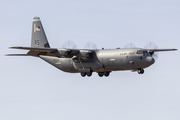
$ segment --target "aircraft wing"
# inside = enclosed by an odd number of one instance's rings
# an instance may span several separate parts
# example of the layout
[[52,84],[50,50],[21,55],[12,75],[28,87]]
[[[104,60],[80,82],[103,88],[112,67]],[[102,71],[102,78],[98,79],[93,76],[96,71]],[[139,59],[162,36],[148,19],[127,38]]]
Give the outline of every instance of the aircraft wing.
[[28,47],[11,47],[9,48],[16,49],[31,50],[26,54],[10,54],[6,56],[26,56],[31,55],[29,56],[34,56],[38,57],[39,55],[43,55],[52,56],[66,58],[72,58],[74,56],[81,58],[85,58],[84,59],[88,58],[90,53],[92,53],[92,51],[91,50],[87,50],[73,49],[68,49],[64,48],[60,49],[56,48],[44,48]]
[[178,49],[148,49],[148,51],[155,52],[170,51],[174,51]]
[[178,49],[148,49],[151,51],[155,52],[168,51],[174,51]]

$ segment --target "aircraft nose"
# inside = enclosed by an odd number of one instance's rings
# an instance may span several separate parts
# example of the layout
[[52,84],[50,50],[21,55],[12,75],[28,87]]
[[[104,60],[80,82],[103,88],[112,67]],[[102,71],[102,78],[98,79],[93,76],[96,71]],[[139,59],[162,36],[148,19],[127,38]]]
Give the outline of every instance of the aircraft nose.
[[147,58],[146,56],[146,61],[151,64],[153,64],[155,61],[153,57],[148,56]]

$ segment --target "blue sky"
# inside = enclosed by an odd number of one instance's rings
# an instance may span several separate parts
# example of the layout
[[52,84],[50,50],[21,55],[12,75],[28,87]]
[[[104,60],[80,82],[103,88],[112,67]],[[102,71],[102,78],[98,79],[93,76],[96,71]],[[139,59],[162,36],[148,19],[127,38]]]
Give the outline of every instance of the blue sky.
[[57,0],[46,1],[38,0],[27,1],[19,0],[14,1],[8,0],[0,3],[0,37],[1,41],[0,54],[1,63],[0,96],[0,120],[7,120],[11,119],[16,120],[37,120],[41,119],[48,120],[52,119],[56,120],[97,120],[101,119],[106,120],[153,120],[157,120],[161,119],[166,120],[172,119],[179,120],[180,106],[179,100],[180,98],[180,92],[179,62],[180,60],[179,51],[173,52],[161,52],[156,63],[145,70],[145,74],[140,75],[135,72],[125,71],[112,72],[108,78],[99,78],[97,74],[93,73],[92,77],[87,77],[83,78],[78,74],[64,73],[38,58],[32,57],[7,57],[3,54],[12,53],[25,53],[28,51],[7,49],[11,46],[30,46],[31,39],[32,21],[33,17],[38,16],[40,17],[51,47],[60,48],[66,40],[71,40],[75,42],[78,48],[83,48],[87,42],[93,42],[100,48],[110,48],[123,47],[130,42],[134,43],[137,47],[144,47],[148,42],[152,41],[160,48],[174,48],[179,49],[180,29],[180,2],[177,0],[149,0],[145,1],[141,0],[137,1],[129,0],[124,1],[114,0],[109,1],[105,0],[99,0],[83,1],[79,0],[75,1],[71,0],[67,1]]

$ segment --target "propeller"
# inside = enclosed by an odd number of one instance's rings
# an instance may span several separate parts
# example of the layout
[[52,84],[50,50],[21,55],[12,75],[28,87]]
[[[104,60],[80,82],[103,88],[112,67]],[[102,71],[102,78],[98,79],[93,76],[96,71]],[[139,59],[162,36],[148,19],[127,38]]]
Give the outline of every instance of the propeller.
[[126,48],[136,48],[136,45],[135,44],[131,42],[131,43],[126,44],[125,47]]
[[[155,43],[151,42],[150,42],[146,44],[144,48],[147,49],[158,49],[158,47]],[[158,53],[157,52],[153,53],[155,52],[149,52],[154,59],[157,60],[158,58]]]
[[62,46],[62,48],[71,49],[76,49],[77,46],[76,45],[72,40],[69,40],[65,42]]
[[92,42],[89,42],[85,44],[84,48],[87,49],[97,49],[97,45]]

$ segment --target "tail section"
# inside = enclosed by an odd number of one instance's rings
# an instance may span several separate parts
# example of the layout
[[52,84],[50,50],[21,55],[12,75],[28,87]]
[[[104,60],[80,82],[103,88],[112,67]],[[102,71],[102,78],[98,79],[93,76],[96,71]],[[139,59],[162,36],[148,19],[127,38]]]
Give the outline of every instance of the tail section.
[[34,17],[33,20],[32,31],[31,46],[31,47],[46,48],[50,48],[50,46],[47,39],[45,32],[41,23],[41,21],[39,17]]

